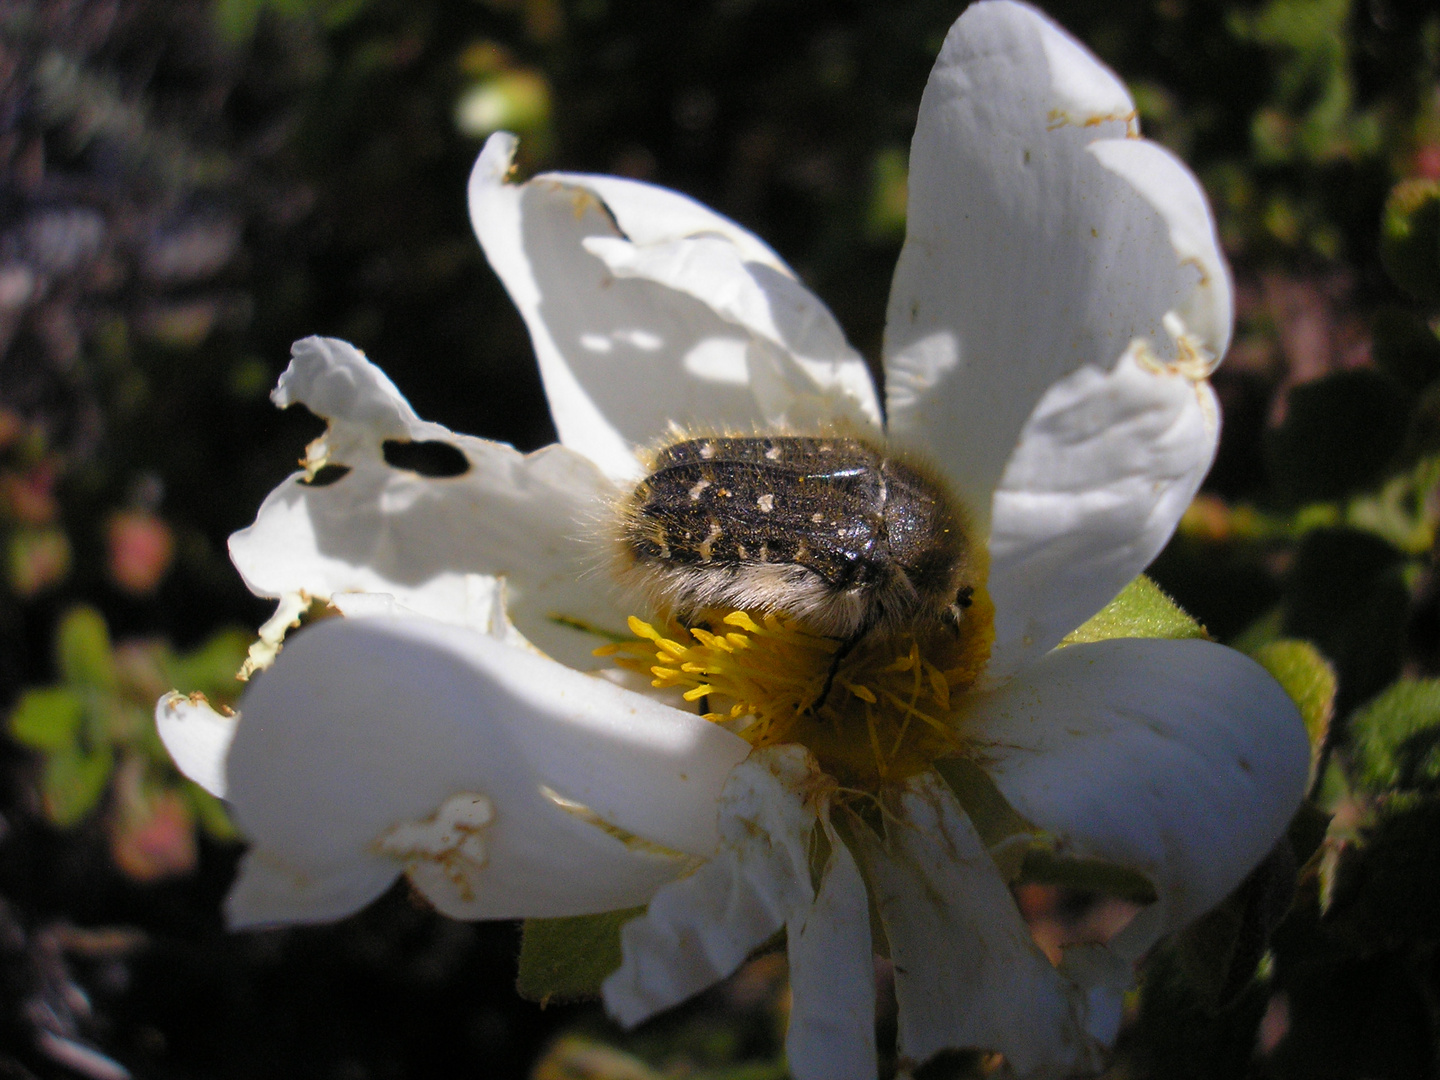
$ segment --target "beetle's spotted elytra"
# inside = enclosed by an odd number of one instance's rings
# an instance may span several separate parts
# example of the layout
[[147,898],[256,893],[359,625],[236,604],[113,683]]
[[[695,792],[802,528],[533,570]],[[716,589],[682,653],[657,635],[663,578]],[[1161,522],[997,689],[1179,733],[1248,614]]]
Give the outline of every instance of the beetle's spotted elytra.
[[779,615],[805,630],[852,644],[872,633],[959,626],[977,583],[975,560],[964,513],[939,478],[925,466],[870,439],[852,435],[781,435],[681,437],[655,451],[647,473],[620,507],[620,578],[644,590],[654,606],[687,625],[702,611],[733,609]]
[[820,433],[676,435],[645,458],[646,475],[615,504],[614,559],[619,578],[648,599],[651,620],[630,616],[632,640],[612,642],[595,651],[659,689],[678,690],[685,701],[758,747],[796,742],[812,752],[824,773],[853,790],[873,791],[919,772],[939,757],[969,753],[952,696],[975,683],[988,661],[993,638],[993,608],[986,589],[986,550],[941,474],[873,437],[828,431]]

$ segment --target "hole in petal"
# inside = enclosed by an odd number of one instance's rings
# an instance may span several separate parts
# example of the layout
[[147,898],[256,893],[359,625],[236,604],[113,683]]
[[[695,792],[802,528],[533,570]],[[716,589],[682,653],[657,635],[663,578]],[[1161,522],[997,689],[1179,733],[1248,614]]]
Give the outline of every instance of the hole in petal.
[[408,470],[430,478],[447,478],[460,476],[469,471],[469,462],[463,452],[453,445],[437,441],[418,442],[397,440],[386,440],[382,445],[383,456],[386,463],[394,468]]
[[326,464],[315,471],[314,475],[309,478],[299,481],[304,485],[314,487],[325,487],[334,484],[351,472],[351,467],[337,464]]

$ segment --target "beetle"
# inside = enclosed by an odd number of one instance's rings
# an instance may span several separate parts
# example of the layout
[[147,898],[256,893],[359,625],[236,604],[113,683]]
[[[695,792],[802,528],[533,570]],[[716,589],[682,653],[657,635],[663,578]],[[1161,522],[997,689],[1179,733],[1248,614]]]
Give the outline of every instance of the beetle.
[[783,435],[681,437],[656,451],[649,472],[620,505],[620,578],[646,592],[654,605],[689,626],[707,610],[736,609],[776,614],[815,634],[841,639],[843,653],[868,635],[936,626],[958,628],[975,589],[975,566],[964,515],[942,480],[924,465],[873,440],[853,435]]

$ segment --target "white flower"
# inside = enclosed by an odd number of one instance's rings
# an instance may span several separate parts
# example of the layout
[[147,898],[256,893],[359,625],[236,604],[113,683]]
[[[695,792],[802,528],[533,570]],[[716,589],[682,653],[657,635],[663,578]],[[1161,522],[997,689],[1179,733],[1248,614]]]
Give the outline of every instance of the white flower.
[[[597,517],[642,471],[636,452],[676,422],[743,431],[801,429],[833,418],[878,431],[881,411],[866,368],[826,309],[759,239],[683,196],[624,179],[558,174],[507,184],[514,138],[492,136],[472,173],[469,206],[483,247],[529,325],[561,443],[529,456],[419,420],[384,374],[342,341],[302,340],[273,397],[330,419],[329,431],[230,546],[251,590],[280,601],[255,661],[268,664],[285,629],[314,598],[343,612],[300,633],[247,692],[240,722],[173,694],[157,710],[163,735],[182,769],[228,799],[252,844],[227,905],[232,926],[337,919],[376,898],[404,871],[441,911],[464,919],[573,915],[650,904],[624,931],[625,961],[604,987],[611,1013],[630,1025],[723,977],[781,927],[787,928],[794,1002],[787,1047],[800,1080],[874,1076],[871,901],[895,963],[901,1054],[916,1063],[949,1046],[998,1049],[1022,1077],[1087,1069],[1118,1025],[1118,996],[1147,947],[1222,899],[1279,838],[1304,789],[1309,753],[1295,706],[1253,661],[1206,640],[1119,640],[1055,647],[1142,570],[1166,542],[1212,460],[1219,417],[1206,377],[1229,345],[1232,293],[1206,202],[1193,176],[1166,150],[1138,137],[1133,103],[1116,77],[1035,9],[1005,0],[972,5],[948,35],[924,95],[911,156],[908,234],[891,293],[884,354],[888,438],[921,451],[944,475],[988,546],[995,640],[982,678],[956,697],[952,722],[1012,807],[1068,854],[1106,859],[1147,875],[1159,898],[1108,946],[1074,950],[1058,969],[1035,947],[994,860],[949,786],[928,767],[869,794],[886,808],[879,831],[864,823],[803,745],[760,748],[653,693],[598,676],[592,628],[621,629],[629,612],[597,559]],[[386,440],[444,442],[463,454],[464,475],[431,478],[385,464]],[[306,483],[326,463],[349,469],[332,483]]]

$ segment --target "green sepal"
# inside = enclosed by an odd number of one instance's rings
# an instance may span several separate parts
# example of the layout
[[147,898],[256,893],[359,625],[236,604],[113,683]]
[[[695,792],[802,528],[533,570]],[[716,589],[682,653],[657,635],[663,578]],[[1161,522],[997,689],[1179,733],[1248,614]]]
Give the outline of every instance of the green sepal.
[[1018,883],[1051,885],[1100,894],[1143,905],[1155,902],[1159,898],[1154,885],[1143,873],[1104,860],[1061,856],[1043,847],[1032,847],[1025,855],[1018,879]]
[[1359,787],[1373,794],[1396,790],[1433,790],[1440,782],[1440,680],[1399,680],[1357,712],[1349,722],[1352,776]]
[[89,754],[74,748],[47,755],[42,772],[41,787],[45,814],[54,825],[63,828],[75,825],[98,805],[106,789],[113,765],[113,756],[108,747]]
[[1283,605],[1278,604],[1258,617],[1239,633],[1230,639],[1229,647],[1253,657],[1258,650],[1264,646],[1284,638],[1284,628],[1285,610]]
[[1311,764],[1310,779],[1313,783],[1328,734],[1334,711],[1334,703],[1338,685],[1334,669],[1311,643],[1296,639],[1283,639],[1262,645],[1251,653],[1252,657],[1271,674],[1296,704],[1305,727],[1311,748]]
[[1317,805],[1326,812],[1334,814],[1340,806],[1347,804],[1353,800],[1352,788],[1345,768],[1337,758],[1332,756],[1321,773],[1312,797]]
[[1201,624],[1182,609],[1150,578],[1142,574],[1132,581],[1104,608],[1062,641],[1062,646],[1095,642],[1117,638],[1207,639],[1209,635]]
[[85,703],[81,696],[67,687],[27,688],[10,717],[10,732],[17,741],[34,749],[48,751],[60,751],[74,747],[85,712]]
[[524,922],[516,988],[521,997],[543,1004],[598,997],[603,980],[621,965],[620,929],[625,923],[644,913],[644,907],[583,916],[546,919],[529,919]]
[[56,658],[62,677],[67,683],[105,690],[115,690],[118,680],[109,634],[103,617],[94,608],[80,606],[70,610],[61,621],[56,633]]

